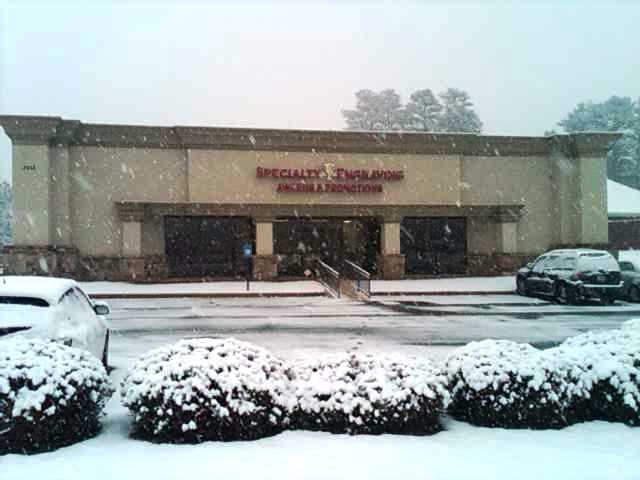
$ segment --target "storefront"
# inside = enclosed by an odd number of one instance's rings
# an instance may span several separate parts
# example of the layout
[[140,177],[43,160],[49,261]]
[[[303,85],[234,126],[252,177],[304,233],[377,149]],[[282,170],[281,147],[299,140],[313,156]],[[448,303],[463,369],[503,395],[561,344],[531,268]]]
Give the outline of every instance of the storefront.
[[606,184],[606,149],[616,134],[576,134],[547,137],[510,137],[451,134],[279,130],[86,124],[54,117],[3,116],[0,123],[13,143],[14,246],[3,251],[2,261],[7,271],[69,274],[83,278],[148,279],[196,277],[231,278],[244,274],[243,250],[250,244],[255,278],[270,279],[302,276],[319,259],[333,266],[347,258],[380,278],[462,274],[486,274],[509,270],[555,245],[603,245],[607,243]]

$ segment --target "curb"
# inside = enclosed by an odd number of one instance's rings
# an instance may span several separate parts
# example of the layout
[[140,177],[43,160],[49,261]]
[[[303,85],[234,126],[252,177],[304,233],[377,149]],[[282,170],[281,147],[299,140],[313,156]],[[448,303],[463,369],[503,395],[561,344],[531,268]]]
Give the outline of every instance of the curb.
[[514,290],[505,290],[503,291],[397,291],[399,292],[391,291],[371,292],[371,296],[432,296],[457,295],[461,296],[480,295],[518,295]]
[[176,298],[244,298],[287,297],[321,297],[326,296],[326,292],[268,292],[264,293],[252,292],[243,293],[227,292],[214,292],[210,293],[202,292],[184,292],[182,293],[93,293],[95,294],[88,293],[89,297],[93,299],[153,299]]

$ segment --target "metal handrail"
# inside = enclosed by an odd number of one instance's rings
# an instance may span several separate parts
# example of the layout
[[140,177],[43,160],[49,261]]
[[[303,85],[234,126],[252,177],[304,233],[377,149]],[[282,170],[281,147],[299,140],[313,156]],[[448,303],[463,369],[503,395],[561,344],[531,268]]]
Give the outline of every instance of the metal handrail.
[[347,282],[350,286],[350,290],[356,294],[356,296],[360,296],[364,295],[368,300],[371,295],[371,274],[356,264],[346,259],[343,262],[343,281]]
[[317,260],[317,276],[321,284],[323,284],[328,291],[335,297],[340,297],[340,273],[327,264],[321,260]]
[[362,279],[370,279],[371,275],[371,274],[356,264],[348,260],[344,260],[344,263],[348,265],[352,268],[364,278]]

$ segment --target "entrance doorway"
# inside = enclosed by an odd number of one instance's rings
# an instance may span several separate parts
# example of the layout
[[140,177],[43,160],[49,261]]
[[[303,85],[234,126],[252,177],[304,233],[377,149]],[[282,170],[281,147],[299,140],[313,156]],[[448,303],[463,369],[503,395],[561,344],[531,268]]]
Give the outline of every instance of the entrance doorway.
[[338,270],[343,260],[349,260],[375,275],[378,271],[377,259],[380,249],[380,223],[375,217],[335,218],[323,218],[297,217],[295,218],[279,218],[274,223],[274,253],[280,256],[279,275],[286,276],[304,276],[305,270],[314,268],[316,260],[321,260]]
[[166,216],[165,221],[165,251],[167,256],[170,275],[181,277],[240,277],[244,275],[244,267],[242,246],[247,243],[254,245],[255,228],[251,219],[247,217],[178,216]]

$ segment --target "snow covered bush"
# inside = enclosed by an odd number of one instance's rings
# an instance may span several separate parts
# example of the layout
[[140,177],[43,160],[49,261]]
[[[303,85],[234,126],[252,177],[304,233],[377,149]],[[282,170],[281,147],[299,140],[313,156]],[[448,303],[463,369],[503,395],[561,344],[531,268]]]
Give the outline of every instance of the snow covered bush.
[[100,361],[87,352],[45,340],[28,340],[21,337],[0,340],[0,454],[11,453],[34,453],[53,450],[94,436],[100,430],[100,419],[104,405],[112,393],[109,378]]
[[565,389],[561,376],[557,375],[554,364],[541,355],[540,351],[527,344],[520,344],[504,340],[486,340],[479,342],[472,342],[452,353],[446,361],[445,366],[451,398],[449,412],[453,417],[481,426],[493,427],[542,429],[547,428],[560,428],[566,425],[562,393]]
[[566,404],[566,416],[571,423],[591,420],[601,420],[621,422],[631,425],[640,426],[640,322],[634,320],[624,324],[621,330],[589,332],[568,339],[560,346],[545,352],[546,356],[552,358],[558,372],[564,377]]
[[288,379],[285,365],[263,348],[232,339],[203,339],[186,340],[150,351],[138,359],[122,381],[121,392],[123,402],[133,415],[132,436],[157,442],[178,443],[197,443],[209,440],[231,441],[256,439],[278,433],[286,426],[286,391]]
[[318,359],[306,360],[294,365],[291,391],[296,401],[290,415],[293,428],[353,434],[380,434],[384,433],[421,435],[434,433],[441,430],[439,417],[448,399],[444,376],[439,375],[436,368],[427,360],[411,359],[399,356],[386,357],[358,354],[341,354]]

